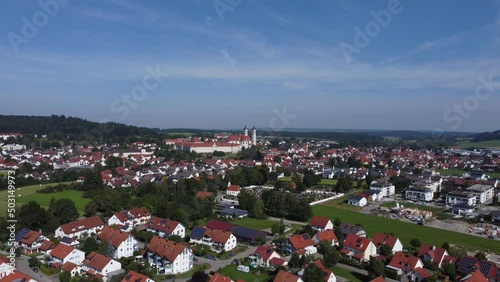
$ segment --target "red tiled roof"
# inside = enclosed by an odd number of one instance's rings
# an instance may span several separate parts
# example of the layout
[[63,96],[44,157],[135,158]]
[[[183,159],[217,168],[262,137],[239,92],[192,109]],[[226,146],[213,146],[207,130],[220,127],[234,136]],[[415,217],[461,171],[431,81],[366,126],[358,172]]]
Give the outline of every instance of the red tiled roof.
[[64,263],[61,267],[61,270],[68,272],[70,272],[77,267],[77,265],[73,263],[68,261],[69,262]]
[[229,277],[223,275],[216,272],[209,281],[210,282],[232,282],[233,280]]
[[319,232],[315,235],[318,237],[319,241],[333,241],[338,242],[338,239],[336,235],[335,234],[334,230],[333,230],[329,229],[331,230],[321,231],[323,232]]
[[239,192],[241,189],[239,185],[230,185],[227,187],[227,191]]
[[430,277],[433,275],[426,269],[420,268],[416,268],[418,269],[415,269],[415,273],[419,274],[423,279],[425,279]]
[[360,237],[356,235],[350,234],[349,234],[345,240],[344,243],[344,247],[347,247],[355,250],[358,252],[363,252],[363,254],[368,247],[371,241],[368,238],[364,237]]
[[397,237],[382,233],[376,233],[373,238],[373,240],[372,240],[375,245],[375,246],[379,247],[382,245],[388,245],[393,248],[398,240],[398,238]]
[[275,257],[273,258],[268,262],[271,264],[277,266],[283,266],[286,262],[286,261],[280,258]]
[[25,274],[17,270],[14,270],[12,273],[1,279],[2,282],[13,282],[26,281],[30,281],[32,278]]
[[418,257],[421,258],[425,255],[427,254],[431,258],[433,262],[439,263],[443,260],[446,255],[448,255],[447,251],[443,248],[436,247],[431,245],[424,244],[421,248],[419,254],[418,252]]
[[311,225],[314,226],[320,227],[321,228],[325,228],[330,221],[330,219],[325,217],[318,216],[314,216],[311,221]]
[[462,282],[488,282],[488,279],[478,270],[477,270],[462,278],[464,279],[460,280]]
[[63,230],[65,234],[70,234],[75,233],[79,231],[87,230],[96,227],[102,226],[105,224],[99,216],[96,216],[79,220],[77,220],[60,226],[62,230]]
[[154,236],[148,244],[147,249],[151,252],[163,258],[167,258],[170,262],[174,262],[178,255],[179,255],[187,248],[183,243],[178,243]]
[[368,282],[385,282],[385,281],[384,277],[380,276],[376,278]]
[[215,195],[211,192],[203,191],[199,191],[196,196],[200,198],[205,198],[212,197]]
[[100,234],[97,235],[99,239],[107,241],[110,244],[116,249],[117,248],[126,240],[131,236],[131,233],[127,232],[123,232],[119,229],[117,228],[113,228],[106,226],[105,226]]
[[36,231],[31,230],[23,236],[19,241],[21,243],[28,244],[26,245],[31,245],[42,235],[41,233]]
[[84,260],[82,263],[90,268],[95,269],[101,271],[112,261],[112,259],[103,255],[99,254],[95,252],[91,252]]
[[180,223],[178,221],[163,219],[165,218],[156,217],[152,217],[146,225],[149,229],[150,228],[161,231],[167,234],[171,234],[176,228]]
[[122,280],[121,282],[145,282],[148,278],[147,276],[136,272],[131,270],[127,274]]
[[262,245],[258,247],[253,254],[254,255],[258,255],[264,259],[266,261],[268,261],[271,256],[275,251],[274,252],[274,247],[271,245],[269,245],[263,246]]
[[206,229],[205,232],[204,236],[211,238],[211,239],[213,242],[225,244],[230,238],[230,237],[232,234],[232,232],[228,231],[213,229]]
[[218,220],[212,220],[206,224],[205,227],[208,228],[222,230],[230,230],[234,225],[230,223]]
[[313,240],[310,238],[308,234],[299,234],[301,235],[296,234],[294,235],[293,235],[289,238],[290,242],[293,246],[295,250],[300,250],[305,248],[309,246],[313,246],[315,244]]
[[414,271],[417,267],[417,263],[419,262],[419,258],[414,256],[409,255],[402,252],[396,252],[393,257],[389,265],[390,266],[397,269],[408,270]]
[[287,272],[281,269],[273,281],[274,282],[295,282],[299,280],[300,279],[298,276],[291,273]]
[[55,246],[53,242],[47,240],[43,242],[40,248],[41,251],[47,251],[54,248]]
[[60,244],[55,247],[51,252],[50,255],[59,259],[62,260],[72,252],[76,249],[68,245],[60,243]]

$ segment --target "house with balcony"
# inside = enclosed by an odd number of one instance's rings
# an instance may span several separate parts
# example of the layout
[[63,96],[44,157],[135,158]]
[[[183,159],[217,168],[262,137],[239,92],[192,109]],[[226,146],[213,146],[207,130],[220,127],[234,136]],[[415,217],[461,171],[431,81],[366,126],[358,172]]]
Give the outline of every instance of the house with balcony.
[[145,275],[136,272],[131,270],[131,271],[128,272],[122,280],[121,282],[155,282],[155,281]]
[[388,268],[392,270],[397,271],[399,275],[400,275],[413,272],[424,267],[424,266],[421,260],[417,257],[401,252],[397,252],[393,257],[387,267]]
[[100,241],[106,241],[112,250],[112,258],[117,259],[124,257],[129,257],[133,256],[134,251],[138,249],[138,243],[130,232],[123,232],[119,229],[106,226],[97,236]]
[[253,254],[248,257],[251,262],[257,264],[255,265],[266,267],[270,267],[271,265],[271,261],[275,258],[281,259],[279,258],[281,258],[279,254],[275,251],[275,249],[273,245],[262,245],[257,247]]
[[50,256],[49,261],[50,265],[54,267],[61,267],[64,263],[70,262],[76,265],[80,265],[85,258],[85,253],[73,247],[61,243],[51,250],[49,256]]
[[446,204],[452,206],[460,204],[465,204],[470,206],[474,206],[476,205],[476,201],[477,199],[475,195],[467,192],[454,191],[449,193],[448,193],[446,197]]
[[383,197],[387,197],[391,196],[395,194],[395,185],[392,184],[387,182],[385,183],[380,183],[376,181],[373,181],[370,185],[369,189],[372,190],[381,192]]
[[25,253],[30,254],[36,253],[40,251],[40,249],[45,241],[49,240],[39,232],[31,230],[27,228],[22,228],[16,235],[15,239],[18,244],[19,248],[23,250]]
[[128,211],[124,211],[116,212],[113,216],[108,219],[108,225],[110,226],[115,225],[122,226],[126,227],[124,231],[131,231],[133,227],[141,225],[145,225],[151,218],[152,214],[147,208],[143,207],[141,208],[133,209]]
[[320,216],[314,216],[311,221],[310,224],[313,230],[314,230],[317,232],[328,230],[333,230],[334,226],[331,220],[328,218]]
[[98,216],[93,216],[95,217],[86,218],[74,221],[60,226],[55,232],[55,237],[58,238],[67,237],[71,238],[75,237],[79,239],[84,237],[85,233],[88,236],[92,234],[97,234],[103,229],[105,224],[102,219]]
[[330,245],[333,246],[337,246],[339,245],[339,241],[334,231],[335,230],[330,229],[328,230],[322,231],[315,234],[313,238],[313,240],[316,244],[320,244],[322,242],[326,242]]
[[357,236],[352,234],[349,234],[344,241],[343,248],[340,252],[344,255],[355,259],[361,261],[361,262],[370,260],[371,256],[375,256],[377,253],[377,248],[369,238]]
[[352,234],[360,237],[366,237],[366,233],[364,229],[361,226],[344,223],[342,223],[340,227],[341,233],[342,231],[343,238],[347,238],[347,236]]
[[466,191],[472,194],[476,197],[476,204],[483,204],[490,201],[493,198],[494,194],[494,188],[492,185],[488,185],[476,184],[466,188]]
[[199,244],[210,247],[211,250],[217,253],[226,252],[233,250],[237,245],[237,238],[233,235],[231,231],[226,231],[201,227],[194,227],[190,235],[190,244]]
[[180,222],[152,216],[146,224],[147,230],[154,233],[158,236],[162,238],[168,238],[169,236],[176,235],[182,238],[186,237],[185,236],[185,228]]
[[156,236],[154,236],[149,243],[144,254],[144,259],[154,268],[155,268],[158,274],[166,274],[166,275],[182,273],[186,272],[192,269],[194,262],[194,256],[190,247],[182,243],[178,243]]
[[443,265],[449,255],[446,249],[438,247],[432,245],[424,244],[420,249],[418,256],[423,262],[428,261],[430,261],[436,263],[440,266]]
[[81,267],[81,272],[82,274],[86,273],[92,277],[102,279],[110,277],[123,271],[121,268],[121,263],[103,255],[99,254],[95,252],[91,252],[83,261]]
[[314,246],[316,244],[308,234],[295,234],[290,237],[283,245],[283,252],[286,254],[290,254],[297,253],[299,256],[316,254],[318,249]]
[[434,191],[431,189],[422,187],[414,186],[410,186],[405,192],[405,198],[409,200],[419,201],[428,202],[432,201],[434,197]]

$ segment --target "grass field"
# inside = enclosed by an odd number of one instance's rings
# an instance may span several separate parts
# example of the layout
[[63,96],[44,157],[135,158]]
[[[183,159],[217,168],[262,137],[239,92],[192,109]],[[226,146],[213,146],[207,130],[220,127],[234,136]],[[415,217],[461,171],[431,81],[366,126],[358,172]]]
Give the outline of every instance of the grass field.
[[346,269],[342,268],[338,266],[332,266],[334,267],[330,268],[337,277],[341,277],[347,279],[348,281],[355,282],[365,282],[370,281],[368,277],[355,272],[352,272]]
[[[462,175],[467,172],[468,171],[466,171],[462,169],[437,169],[438,172],[442,175]],[[491,177],[496,178],[500,178],[500,173],[485,172],[485,174],[490,176]]]
[[261,219],[259,219],[258,219],[246,217],[244,218],[231,221],[231,223],[241,226],[252,228],[260,230],[271,228],[271,226],[277,223],[269,220]]
[[[27,203],[26,199],[34,200],[38,202],[44,207],[44,202],[39,201],[41,195],[48,196],[53,195],[56,199],[61,198],[60,195],[55,194],[67,192],[65,191],[52,194],[37,194],[36,191],[44,188],[50,186],[55,186],[59,184],[69,184],[73,182],[64,182],[62,183],[53,183],[40,185],[36,185],[21,187],[17,191],[17,195],[22,195],[16,198],[18,206],[24,203]],[[5,211],[7,208],[8,190],[0,191],[0,211]],[[79,197],[77,201],[86,200],[88,199],[82,199],[80,194],[80,199]],[[50,200],[50,196],[47,202],[45,206],[48,206]],[[78,208],[78,204],[75,200],[75,203]],[[80,210],[83,211],[83,208]],[[73,191],[76,192],[78,191]]]
[[[333,179],[321,179],[320,185],[336,185],[338,181],[339,180]],[[291,177],[290,177],[284,176],[286,177],[279,178],[278,181],[289,182],[293,181],[292,180]]]
[[483,149],[481,148],[488,149],[500,149],[500,140],[490,140],[492,141],[472,142],[461,142],[457,144],[457,147],[465,149],[466,148],[474,148]]
[[19,205],[25,204],[31,201],[34,201],[38,203],[42,206],[46,208],[48,207],[50,202],[51,198],[55,198],[56,200],[64,198],[72,200],[75,204],[78,211],[82,214],[85,206],[92,199],[82,198],[83,193],[82,191],[69,190],[48,194],[37,193],[28,195],[22,195],[16,199]]
[[338,217],[343,222],[354,224],[361,224],[371,238],[376,232],[391,232],[400,238],[404,245],[408,245],[412,238],[419,238],[423,244],[432,244],[440,247],[445,242],[465,247],[471,250],[475,250],[480,249],[494,252],[500,255],[500,242],[493,240],[469,235],[456,232],[408,223],[386,218],[349,211],[332,206],[322,205],[317,205],[312,207],[315,215],[324,216],[333,220]]
[[265,272],[261,273],[257,275],[257,274],[252,273],[252,268],[249,273],[245,273],[237,270],[237,266],[235,265],[230,265],[225,267],[219,272],[223,275],[228,276],[229,276],[235,281],[239,279],[242,279],[248,282],[267,282],[269,278],[269,275]]
[[[405,202],[401,202],[400,205],[402,205],[407,208],[417,208],[421,210],[430,211],[434,213],[435,214],[441,213],[445,210],[443,208],[426,206],[419,205]],[[381,204],[382,207],[392,208],[396,207],[396,202],[389,202]]]
[[345,195],[345,196],[339,198],[323,203],[323,204],[328,206],[332,206],[343,209],[353,211],[360,211],[364,208],[358,206],[352,205],[350,205],[347,203],[349,195]]

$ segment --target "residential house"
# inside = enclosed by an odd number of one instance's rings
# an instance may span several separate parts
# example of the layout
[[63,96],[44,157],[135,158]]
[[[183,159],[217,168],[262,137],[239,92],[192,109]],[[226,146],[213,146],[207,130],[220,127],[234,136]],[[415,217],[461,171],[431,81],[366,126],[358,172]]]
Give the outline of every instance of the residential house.
[[232,226],[231,231],[238,241],[248,242],[252,244],[256,242],[260,239],[265,239],[266,237],[266,232],[259,230],[242,226]]
[[489,214],[491,217],[492,222],[500,222],[500,210],[496,210],[498,211],[493,211]]
[[249,256],[250,261],[258,265],[259,266],[270,267],[270,261],[274,258],[280,258],[280,256],[275,250],[273,245],[266,245],[262,246],[262,245],[258,247],[257,248],[251,256]]
[[307,268],[311,267],[314,265],[316,266],[322,271],[323,275],[323,281],[326,282],[336,282],[336,277],[333,272],[325,267],[321,261],[322,260],[316,260],[316,261],[309,263],[306,267],[302,268],[300,272],[297,274],[301,277],[304,277]]
[[182,243],[178,243],[161,238],[157,236],[154,236],[149,243],[145,252],[144,255],[145,260],[154,268],[156,268],[158,274],[176,274],[186,272],[192,269],[194,263],[193,259],[194,257],[191,248]]
[[370,185],[369,189],[371,190],[380,191],[384,197],[388,197],[394,195],[395,193],[395,187],[393,184],[389,183],[380,183],[376,181],[373,181]]
[[84,272],[92,276],[99,278],[108,277],[113,274],[117,274],[121,269],[121,263],[103,255],[99,254],[95,252],[92,252],[83,260],[81,268],[82,272]]
[[2,282],[37,282],[39,281],[32,278],[24,273],[17,270],[13,270],[15,271],[11,272],[6,276],[1,279]]
[[341,251],[341,253],[349,257],[352,257],[360,261],[368,261],[371,256],[375,256],[377,253],[377,248],[369,238],[357,236],[352,234],[349,234],[344,241],[343,248]]
[[85,258],[85,253],[73,247],[61,243],[55,247],[50,253],[50,260],[49,258],[50,264],[54,267],[59,267],[66,263],[66,262],[70,262],[75,264],[80,265]]
[[489,281],[482,273],[482,272],[476,269],[459,280],[461,282],[489,282]]
[[417,268],[413,273],[411,276],[412,280],[413,281],[417,282],[421,282],[425,281],[431,277],[432,277],[432,273],[428,270],[423,268]]
[[367,205],[368,203],[368,201],[366,197],[359,195],[350,195],[348,198],[348,203],[349,205],[353,205],[363,207]]
[[72,275],[70,276],[73,277],[80,274],[81,272],[81,267],[73,263],[68,261],[61,266],[61,270],[64,271],[68,272]]
[[185,228],[180,222],[172,220],[168,220],[163,218],[157,217],[152,217],[146,225],[147,230],[154,233],[158,236],[163,238],[167,238],[170,236],[175,235],[179,236],[184,239],[185,235]]
[[214,273],[209,281],[210,282],[235,282],[230,277],[226,276],[223,275],[216,272],[217,273]]
[[231,185],[231,183],[229,183],[226,191],[226,195],[236,197],[240,194],[241,190],[241,187],[238,185]]
[[328,230],[332,230],[334,227],[332,221],[328,218],[320,216],[314,216],[311,221],[310,226],[311,224],[312,229],[318,232]]
[[102,219],[98,216],[93,216],[95,217],[86,218],[79,220],[74,221],[67,224],[61,225],[55,232],[55,238],[69,237],[71,238],[75,237],[79,239],[85,234],[90,235],[93,233],[96,234],[100,232],[104,227],[104,223]]
[[454,191],[447,194],[446,199],[446,204],[449,205],[466,204],[470,206],[475,206],[476,204],[476,197],[474,194],[465,192]]
[[44,242],[48,239],[39,232],[31,230],[27,228],[23,228],[17,233],[15,238],[18,243],[19,248],[20,248],[26,253],[33,254],[33,252],[39,252],[40,248]]
[[290,237],[283,245],[283,252],[287,254],[291,254],[296,253],[300,256],[305,255],[311,255],[317,253],[317,249],[315,246],[315,242],[310,238],[309,234],[295,234]]
[[2,256],[0,256],[0,280],[6,276],[12,273],[15,269],[15,264],[11,264],[10,259],[6,257]]
[[366,237],[366,233],[362,227],[361,226],[344,223],[342,223],[340,227],[343,237],[345,238],[349,235],[351,234],[354,235],[361,237]]
[[209,246],[211,250],[218,253],[232,251],[237,245],[237,238],[233,235],[231,231],[226,231],[222,230],[212,229],[201,227],[194,227],[190,235],[190,244],[199,244]]
[[378,251],[382,245],[388,245],[390,248],[391,246],[392,254],[403,251],[403,245],[400,240],[396,237],[388,234],[382,233],[376,233],[373,238],[372,242],[374,243],[377,248]]
[[476,184],[467,188],[466,187],[466,191],[473,194],[476,198],[476,203],[478,204],[482,204],[489,201],[493,198],[494,194],[494,187],[491,185],[486,185]]
[[430,261],[436,263],[437,263],[437,265],[441,266],[445,260],[445,258],[449,255],[446,249],[438,247],[432,245],[424,244],[421,248],[418,254],[418,256],[423,262]]
[[456,265],[456,270],[458,274],[465,276],[469,275],[478,270],[481,272],[484,277],[491,281],[495,281],[495,280],[500,278],[500,271],[498,266],[494,263],[490,261],[486,260],[481,260],[470,256],[466,256],[460,259]]
[[322,231],[317,233],[313,238],[313,241],[317,244],[321,243],[322,242],[328,242],[329,245],[333,246],[337,246],[339,245],[339,241],[334,231],[335,230],[330,229],[328,230]]
[[406,191],[405,194],[405,198],[411,200],[428,202],[433,200],[434,194],[433,190],[428,188],[420,187],[414,187],[410,186]]
[[457,204],[452,207],[452,212],[453,214],[462,215],[467,215],[473,213],[475,209],[474,207],[464,203],[460,204]]
[[134,251],[138,249],[138,242],[134,238],[131,233],[127,232],[123,232],[119,229],[106,226],[102,231],[102,232],[97,235],[99,240],[103,240],[107,242],[112,249],[112,253],[113,253],[111,257],[115,259],[119,259],[123,257],[130,257],[134,255]]
[[122,280],[121,282],[156,282],[145,275],[141,274],[131,270],[131,271],[128,272]]
[[282,270],[280,270],[273,281],[274,282],[304,282],[300,277],[296,275],[286,271]]
[[145,225],[151,218],[152,214],[147,208],[142,207],[142,208],[133,209],[128,211],[124,211],[116,212],[113,216],[108,219],[108,226],[116,225],[121,226],[127,226],[126,231],[130,231],[134,227],[141,225]]
[[387,268],[397,271],[400,275],[405,273],[412,272],[419,268],[423,268],[424,266],[421,260],[417,257],[401,252],[397,252],[393,257],[390,262],[387,266]]
[[42,243],[42,244],[39,248],[40,253],[42,253],[46,255],[49,255],[52,250],[56,247],[54,243],[50,241],[47,240]]

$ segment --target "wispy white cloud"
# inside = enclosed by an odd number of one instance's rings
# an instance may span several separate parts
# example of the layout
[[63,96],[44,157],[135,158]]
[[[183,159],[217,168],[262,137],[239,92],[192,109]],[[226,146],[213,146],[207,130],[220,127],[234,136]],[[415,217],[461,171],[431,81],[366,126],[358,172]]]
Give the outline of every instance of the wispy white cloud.
[[280,14],[268,6],[262,6],[261,9],[264,13],[265,14],[270,17],[274,20],[281,25],[287,25],[292,23],[288,18]]
[[221,49],[220,51],[223,56],[224,60],[228,63],[233,67],[235,66],[236,62],[236,60],[230,56],[229,52],[225,49]]

